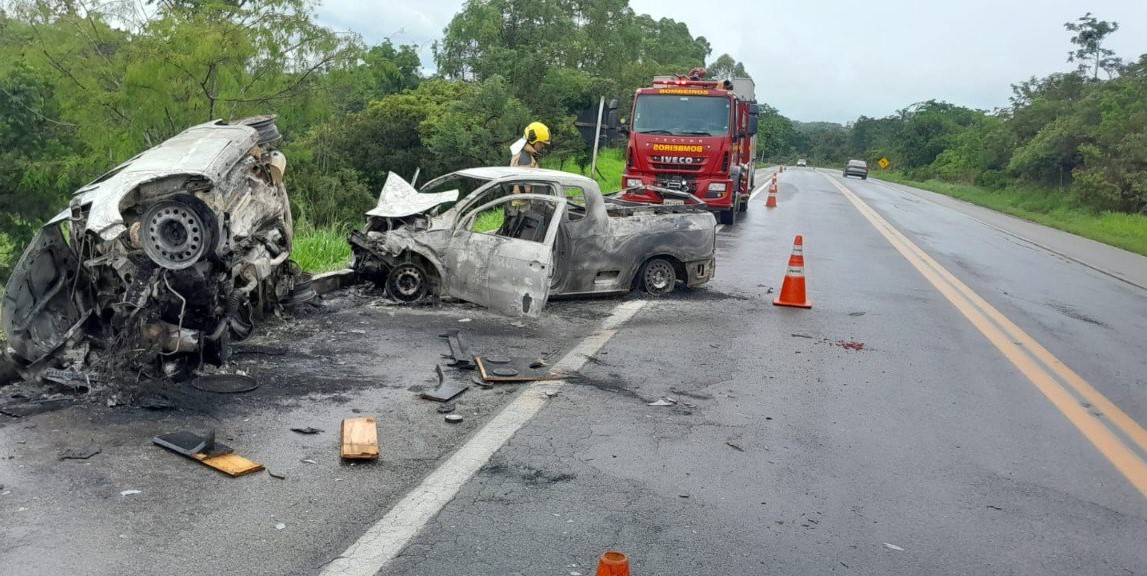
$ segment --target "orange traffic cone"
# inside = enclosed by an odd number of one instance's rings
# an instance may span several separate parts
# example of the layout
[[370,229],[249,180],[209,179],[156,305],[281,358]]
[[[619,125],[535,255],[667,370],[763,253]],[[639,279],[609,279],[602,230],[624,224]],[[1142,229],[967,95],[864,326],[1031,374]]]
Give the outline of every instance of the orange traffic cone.
[[606,551],[600,558],[596,576],[630,576],[629,564],[626,555],[620,552],[610,551]]
[[780,294],[774,301],[774,305],[808,308],[812,308],[812,303],[807,299],[804,272],[803,245],[803,239],[801,235],[796,235],[794,245]]
[[777,186],[774,182],[769,188],[767,197],[766,206],[768,208],[773,208],[777,207]]
[[772,177],[772,181],[771,182],[772,186],[776,186],[777,182],[777,173],[774,173]]

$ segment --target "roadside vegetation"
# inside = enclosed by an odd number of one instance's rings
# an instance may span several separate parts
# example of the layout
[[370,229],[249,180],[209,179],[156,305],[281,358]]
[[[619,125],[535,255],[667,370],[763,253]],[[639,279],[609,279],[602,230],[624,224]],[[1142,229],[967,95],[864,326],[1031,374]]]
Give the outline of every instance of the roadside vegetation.
[[953,183],[937,180],[915,181],[895,172],[873,173],[873,177],[904,184],[943,194],[998,211],[1039,223],[1147,256],[1147,214],[1132,214],[1108,211],[1100,212],[1072,206],[1068,200],[1044,189],[1015,185],[999,189],[987,189],[974,185]]

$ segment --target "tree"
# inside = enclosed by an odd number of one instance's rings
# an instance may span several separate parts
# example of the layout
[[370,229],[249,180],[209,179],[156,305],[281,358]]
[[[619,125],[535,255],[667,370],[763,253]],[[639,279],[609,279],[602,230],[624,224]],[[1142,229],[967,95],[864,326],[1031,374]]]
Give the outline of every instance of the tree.
[[1114,56],[1114,52],[1102,46],[1105,39],[1120,28],[1118,23],[1098,20],[1089,12],[1074,22],[1068,22],[1064,24],[1065,29],[1076,34],[1071,38],[1071,42],[1078,47],[1074,50],[1068,52],[1068,63],[1078,62],[1078,70],[1080,74],[1086,76],[1090,74],[1093,81],[1097,81],[1100,69],[1105,71],[1110,79],[1118,72],[1122,62],[1120,58]]
[[742,62],[736,60],[726,52],[720,56],[713,62],[707,66],[707,78],[715,80],[723,80],[738,77],[749,77],[749,76]]

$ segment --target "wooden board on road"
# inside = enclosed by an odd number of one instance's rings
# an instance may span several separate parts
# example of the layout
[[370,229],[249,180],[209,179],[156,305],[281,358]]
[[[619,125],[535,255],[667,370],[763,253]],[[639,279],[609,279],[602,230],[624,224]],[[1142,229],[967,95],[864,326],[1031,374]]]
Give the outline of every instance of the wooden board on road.
[[376,420],[370,417],[343,419],[341,431],[341,445],[340,454],[342,459],[367,460],[377,459],[379,455]]
[[227,474],[233,477],[237,477],[263,470],[264,466],[241,456],[232,453],[218,456],[209,456],[205,454],[195,454],[193,458],[208,466]]

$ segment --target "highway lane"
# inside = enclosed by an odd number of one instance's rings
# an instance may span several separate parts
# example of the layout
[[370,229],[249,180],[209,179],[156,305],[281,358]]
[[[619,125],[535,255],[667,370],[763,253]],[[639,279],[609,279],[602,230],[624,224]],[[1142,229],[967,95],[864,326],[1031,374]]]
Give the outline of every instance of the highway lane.
[[[1127,574],[1146,566],[1147,508],[1144,497],[1014,365],[880,235],[824,173],[792,170],[781,176],[780,208],[766,212],[761,197],[742,224],[722,230],[720,273],[706,294],[671,298],[646,306],[582,371],[582,376],[506,445],[397,559],[379,574],[592,574],[594,556],[607,548],[629,552],[637,574],[867,573],[880,574]],[[1139,423],[1145,418],[1134,391],[1142,391],[1142,291],[1009,236],[957,212],[854,178],[844,185],[1116,403]],[[770,305],[795,233],[803,234],[813,311],[778,309]],[[647,403],[667,394],[680,402],[674,407],[651,407]]]
[[[239,566],[249,574],[313,574],[344,567],[340,555],[366,558],[385,574],[593,574],[593,558],[609,547],[630,553],[636,574],[880,573],[1127,574],[1147,565],[1147,501],[1123,473],[862,215],[826,172],[791,169],[780,176],[780,208],[767,211],[759,194],[743,221],[720,232],[718,276],[710,286],[652,301],[635,298],[558,302],[540,324],[519,328],[470,306],[397,307],[357,293],[340,295],[330,310],[268,333],[263,343],[296,345],[291,356],[243,361],[268,382],[255,396],[214,399],[191,395],[178,413],[157,413],[108,408],[69,409],[0,426],[0,573],[213,574]],[[842,185],[1140,424],[1145,422],[1142,345],[1145,291],[1022,241],[956,211],[876,182],[848,179]],[[463,326],[474,348],[574,358],[579,376],[539,398],[539,389],[470,391],[459,402],[466,424],[452,429],[417,394],[440,351],[438,331]],[[406,497],[425,503],[418,488],[467,452],[485,425],[523,401],[533,405],[507,442],[487,444],[476,475],[455,477],[457,493],[426,509],[428,523],[408,530],[414,539],[385,542],[398,556],[388,562],[373,546],[354,543]],[[151,435],[168,428],[211,425],[228,435],[229,443],[289,477],[226,479],[148,445]],[[335,425],[353,409],[382,415],[383,459],[371,466],[339,466],[334,450]],[[795,234],[803,234],[812,311],[772,307]],[[91,461],[59,463],[56,450],[92,438],[105,450]],[[297,437],[286,429],[299,423],[328,429],[317,437]],[[665,395],[679,401],[672,407],[648,406]],[[622,309],[624,318],[601,331]]]

